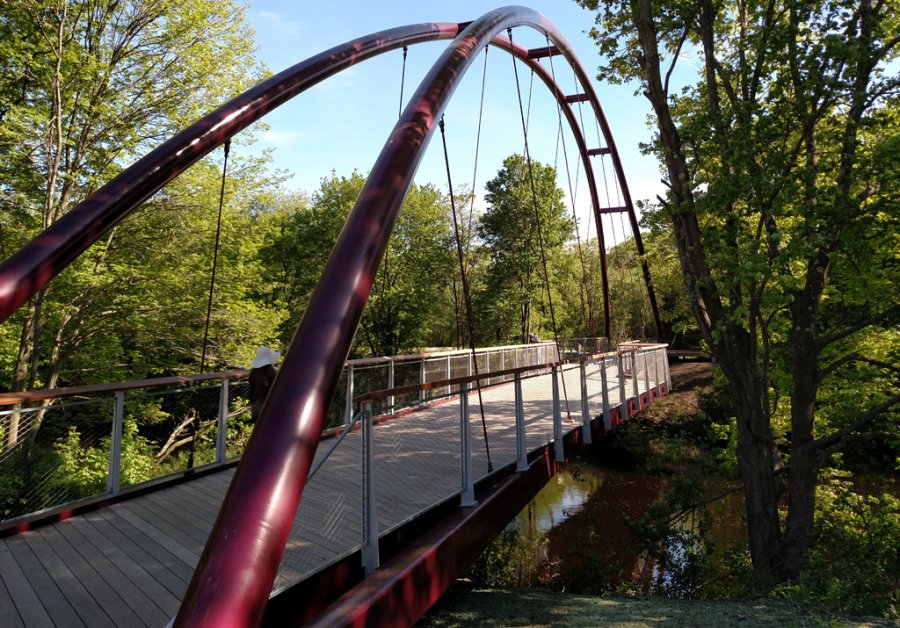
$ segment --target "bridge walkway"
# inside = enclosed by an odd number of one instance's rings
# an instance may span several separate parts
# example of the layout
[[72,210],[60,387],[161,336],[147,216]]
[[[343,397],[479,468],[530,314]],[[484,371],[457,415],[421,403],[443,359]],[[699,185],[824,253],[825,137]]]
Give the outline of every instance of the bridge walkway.
[[[233,468],[191,480],[0,540],[0,626],[162,626],[176,614],[234,472]],[[374,432],[379,533],[383,534],[443,500],[454,498],[460,491],[460,417],[458,396],[452,396],[377,423]],[[307,485],[274,586],[274,592],[361,548],[362,535],[362,439],[359,432],[350,432]],[[513,382],[507,382],[485,388],[482,395],[491,459],[496,469],[516,460],[516,440]],[[550,443],[553,433],[553,406],[550,374],[522,380],[527,449],[531,450]],[[581,384],[578,366],[570,365],[564,372],[563,428],[565,433],[581,426]],[[476,480],[488,475],[477,392],[468,394]],[[602,413],[600,365],[588,365],[586,380],[591,417]],[[611,406],[620,404],[618,374],[613,362],[606,365]],[[324,457],[331,444],[327,439],[318,446],[317,461]],[[645,378],[637,377],[641,393],[646,392]],[[632,396],[634,380],[628,378],[627,396]]]

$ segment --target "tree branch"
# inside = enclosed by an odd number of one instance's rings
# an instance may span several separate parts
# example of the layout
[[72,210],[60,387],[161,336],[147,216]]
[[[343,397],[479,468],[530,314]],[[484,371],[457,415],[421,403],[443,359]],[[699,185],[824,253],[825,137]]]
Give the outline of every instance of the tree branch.
[[824,347],[847,337],[867,327],[882,321],[886,321],[892,317],[900,313],[900,304],[895,304],[886,310],[845,329],[823,337],[819,339],[817,348],[820,352]]
[[841,441],[845,437],[853,432],[857,431],[879,416],[886,410],[899,403],[900,403],[900,394],[898,394],[871,408],[850,425],[827,436],[811,442],[804,446],[822,449],[830,447]]
[[817,374],[817,385],[821,383],[824,379],[842,366],[849,363],[856,362],[863,362],[887,370],[895,372],[900,372],[900,368],[884,362],[865,357],[858,353],[854,352],[844,356],[838,360],[819,370]]

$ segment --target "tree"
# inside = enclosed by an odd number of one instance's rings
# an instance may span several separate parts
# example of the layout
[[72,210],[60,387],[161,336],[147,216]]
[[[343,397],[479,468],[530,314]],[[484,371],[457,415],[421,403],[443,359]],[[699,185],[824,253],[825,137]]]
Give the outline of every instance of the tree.
[[[448,207],[435,187],[412,184],[391,236],[384,259],[374,280],[369,302],[362,318],[351,354],[392,355],[398,352],[422,348],[435,336],[450,337],[449,331],[438,329],[447,324],[446,312],[453,310],[446,282],[435,279],[453,274],[453,259],[451,255]],[[320,187],[307,203],[305,197],[281,199],[273,210],[276,226],[271,243],[262,250],[265,282],[271,284],[273,291],[265,298],[287,310],[281,329],[283,342],[288,342],[307,306],[310,295],[320,277],[331,250],[365,182],[363,175],[355,172],[349,177],[332,176],[322,180]]]
[[[148,0],[107,3],[88,0],[13,0],[0,9],[1,52],[0,71],[0,207],[4,228],[0,234],[0,247],[7,255],[60,218],[129,162],[198,117],[204,111],[247,88],[261,75],[253,58],[252,33],[243,20],[243,11],[229,2]],[[57,386],[68,362],[93,341],[91,358],[117,363],[122,348],[96,345],[99,336],[114,337],[105,322],[124,313],[121,308],[107,309],[111,301],[122,307],[128,300],[117,295],[126,284],[112,272],[126,259],[141,256],[140,242],[116,239],[129,228],[121,224],[68,268],[57,280],[39,292],[5,328],[2,339],[7,350],[15,337],[14,358],[8,361],[11,389]],[[7,435],[7,446],[14,446],[18,429],[13,425]],[[178,232],[186,249],[192,245],[193,235]],[[132,308],[145,306],[136,300],[129,301]],[[177,220],[167,226],[177,230]]]
[[[856,349],[863,335],[872,334],[896,348],[897,338],[888,328],[898,320],[896,245],[898,182],[896,160],[887,156],[897,151],[898,76],[885,70],[897,54],[897,8],[881,0],[775,0],[728,3],[637,0],[578,0],[579,5],[599,12],[593,36],[606,60],[600,72],[617,80],[637,80],[652,106],[656,136],[651,148],[662,160],[670,189],[659,210],[671,222],[692,310],[703,336],[718,359],[732,389],[738,429],[738,457],[745,488],[750,551],[756,580],[765,585],[797,579],[813,536],[815,488],[823,457],[850,436],[879,423],[890,426],[899,398],[887,383],[892,377],[878,377],[853,418],[829,424],[816,410],[822,384],[862,363],[889,374],[892,367]],[[696,51],[701,63],[699,79],[676,96],[670,88],[674,67],[685,49]],[[787,515],[783,527],[779,513],[783,477],[787,482]],[[780,433],[790,443],[786,468],[776,445]]]
[[515,154],[506,158],[497,176],[486,184],[488,208],[481,217],[477,233],[490,255],[490,265],[486,272],[485,290],[480,296],[479,321],[487,327],[485,337],[497,339],[519,338],[526,343],[531,330],[539,331],[550,315],[543,259],[552,260],[561,255],[567,241],[574,232],[563,202],[563,192],[556,184],[556,174],[553,168],[534,161],[529,165],[522,155]]

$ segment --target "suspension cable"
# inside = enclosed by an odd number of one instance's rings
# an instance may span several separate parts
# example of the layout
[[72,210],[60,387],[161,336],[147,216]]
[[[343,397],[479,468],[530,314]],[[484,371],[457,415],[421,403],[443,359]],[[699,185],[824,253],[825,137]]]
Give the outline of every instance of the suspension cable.
[[224,157],[220,191],[217,224],[208,299],[201,359],[200,370],[201,375],[205,371],[211,313],[211,311],[217,267],[217,261],[220,241],[225,187],[228,161],[231,139],[227,138],[224,144]]
[[475,151],[472,180],[471,195],[466,238],[465,257],[465,265],[467,270],[470,269],[469,260],[469,255],[472,236],[472,227],[475,198],[475,188],[477,181],[477,175],[478,159],[480,151],[480,140],[483,116],[483,110],[486,82],[486,75],[488,54],[489,46],[486,45],[484,51],[484,60],[480,99]]
[[[445,129],[444,116],[442,115],[439,124],[443,147],[445,164],[448,182],[450,202],[452,211],[455,239],[466,313],[469,342],[474,370],[476,377],[479,375],[476,354],[473,320],[471,301],[462,245],[460,237],[457,215],[452,183]],[[480,379],[476,379],[476,383],[487,459],[487,467],[489,473],[493,471],[488,439]]]
[[[520,114],[524,137],[524,145],[526,162],[534,212],[543,272],[555,342],[558,360],[562,357],[552,295],[546,258],[542,228],[538,206],[537,196],[532,163],[528,142],[525,113],[522,103],[516,60],[514,56],[512,57]],[[562,378],[564,396],[566,400],[567,417],[571,421],[571,414],[569,410],[565,381],[565,377]],[[513,39],[512,30],[510,27],[507,31],[511,44]]]
[[[576,236],[576,241],[582,272],[582,276],[580,284],[580,293],[582,309],[582,321],[584,322],[585,299],[587,306],[591,337],[596,339],[596,330],[594,318],[591,291],[585,282],[590,277],[586,268],[576,210],[576,191],[573,187],[570,167],[563,129],[562,112],[562,105],[557,98],[557,105],[559,137],[562,148],[570,197],[572,201],[572,220]],[[549,55],[549,61],[551,77],[556,85],[555,74],[552,55]],[[547,36],[548,49],[551,42]]]
[[407,62],[408,46],[404,45],[402,49],[402,68],[401,75],[400,96],[398,117],[402,116],[403,104],[403,99],[405,79],[406,63]]
[[[224,195],[228,161],[231,139],[227,138],[224,144],[224,154],[216,232],[206,315],[200,367],[200,375],[205,371],[211,313],[217,267],[217,261],[220,241],[224,200]],[[197,438],[199,434],[199,426],[200,420],[199,416],[195,416],[191,426],[191,440],[188,458],[186,465],[188,469],[192,469],[194,465]]]

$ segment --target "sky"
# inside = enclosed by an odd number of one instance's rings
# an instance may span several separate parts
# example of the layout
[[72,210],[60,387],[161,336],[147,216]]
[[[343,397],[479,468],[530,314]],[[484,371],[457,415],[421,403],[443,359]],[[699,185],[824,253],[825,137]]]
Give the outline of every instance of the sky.
[[[344,71],[275,110],[264,119],[268,126],[253,150],[272,149],[273,167],[294,173],[284,186],[313,193],[324,176],[347,176],[355,170],[368,174],[400,113],[402,77],[404,104],[447,44],[447,40],[410,47],[404,76],[402,50],[392,51]],[[423,22],[456,22],[472,20],[504,4],[475,0],[446,2],[395,0],[345,0],[339,3],[305,0],[251,0],[246,13],[256,31],[257,57],[275,73],[331,47],[366,34],[401,25]],[[524,142],[511,56],[497,49],[488,50],[486,71],[483,52],[474,62],[445,110],[447,140],[454,191],[473,186],[477,193],[476,207],[484,208],[480,194],[486,181],[496,175],[506,155],[523,152]],[[635,85],[616,85],[593,80],[625,168],[628,185],[634,200],[652,199],[663,190],[656,158],[640,155],[639,143],[651,137],[646,122],[650,109],[645,97],[635,95]],[[534,83],[528,126],[528,143],[532,158],[558,167],[561,185],[584,222],[589,212],[588,194],[573,138],[564,133],[565,152],[560,147],[557,105],[542,84]],[[594,14],[577,6],[573,0],[533,0],[524,4],[552,20],[570,43],[590,77],[596,77],[599,60],[595,45],[587,34],[594,24]],[[445,192],[448,188],[440,137],[436,132],[415,178],[417,184],[432,183]],[[548,45],[542,34],[522,26],[513,31],[514,40],[530,49]],[[571,72],[557,57],[553,69],[559,83],[570,93],[579,91]],[[486,72],[483,121],[476,170],[475,151],[483,71]],[[521,63],[517,68],[523,102],[528,106],[530,73]],[[594,121],[584,106],[589,148],[599,145]],[[617,191],[610,173],[606,174],[611,204],[616,204]],[[602,197],[605,193],[601,165],[594,157]]]

